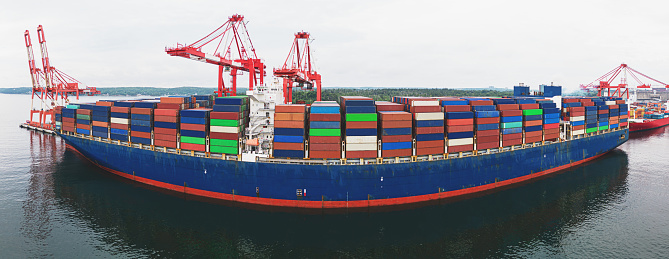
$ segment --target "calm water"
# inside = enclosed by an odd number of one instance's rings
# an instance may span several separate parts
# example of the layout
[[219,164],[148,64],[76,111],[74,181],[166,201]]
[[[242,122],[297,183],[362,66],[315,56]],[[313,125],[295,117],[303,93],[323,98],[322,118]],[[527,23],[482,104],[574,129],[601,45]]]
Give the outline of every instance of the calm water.
[[363,213],[344,215],[300,215],[272,212],[261,212],[206,203],[145,188],[141,185],[122,180],[99,169],[67,149],[59,138],[20,129],[17,125],[28,117],[29,95],[0,95],[0,108],[3,112],[0,127],[0,248],[2,258],[45,257],[73,258],[94,257],[243,257],[248,258],[291,257],[298,258],[347,257],[362,258],[489,257],[648,258],[669,257],[669,128],[633,135],[627,143],[598,160],[555,176],[516,188],[473,199],[443,205],[389,213]]

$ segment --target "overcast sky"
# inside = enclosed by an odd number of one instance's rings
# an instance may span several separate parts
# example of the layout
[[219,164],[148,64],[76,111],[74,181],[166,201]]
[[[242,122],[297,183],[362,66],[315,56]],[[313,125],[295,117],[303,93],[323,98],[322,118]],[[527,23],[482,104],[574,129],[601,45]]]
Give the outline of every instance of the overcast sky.
[[588,83],[624,62],[636,69],[662,81],[669,82],[669,19],[665,16],[669,2],[662,1],[341,1],[132,1],[6,1],[0,9],[0,87],[30,86],[30,80],[23,31],[30,29],[37,63],[41,66],[36,30],[38,25],[43,24],[52,65],[90,86],[155,86],[160,87],[199,86],[212,87],[217,84],[217,66],[167,55],[163,48],[179,43],[193,43],[222,24],[234,13],[244,15],[250,35],[259,57],[263,58],[270,74],[272,68],[281,66],[289,51],[295,32],[304,31],[311,33],[316,67],[323,78],[323,87],[489,87],[511,87],[521,82],[534,87],[553,82],[572,91],[577,89],[579,84]]

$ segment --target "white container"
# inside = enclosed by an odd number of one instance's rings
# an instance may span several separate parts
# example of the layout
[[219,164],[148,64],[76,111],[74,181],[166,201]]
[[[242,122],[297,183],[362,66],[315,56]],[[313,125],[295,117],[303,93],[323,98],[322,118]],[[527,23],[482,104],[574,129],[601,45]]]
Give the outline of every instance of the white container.
[[112,117],[109,119],[111,119],[110,121],[111,123],[122,124],[127,124],[125,125],[129,124],[129,119],[120,118],[116,118]]
[[583,121],[585,120],[585,116],[578,116],[574,117],[570,117],[570,121]]
[[572,131],[572,135],[578,135],[585,134],[585,129],[580,130]]
[[377,150],[377,144],[375,143],[361,143],[363,144],[355,143],[348,143],[347,141],[346,146],[346,151],[362,151]]
[[444,120],[444,113],[442,112],[432,112],[430,113],[415,113],[414,118],[414,119],[418,121],[427,120]]
[[239,128],[237,127],[219,126],[210,126],[210,130],[211,132],[226,133],[239,133]]
[[466,145],[470,145],[474,143],[474,139],[472,138],[464,138],[462,139],[449,139],[446,141],[446,145],[449,146],[455,146]]
[[372,143],[376,144],[377,142],[377,136],[346,136],[345,139],[346,143],[349,144],[357,144],[368,143]]
[[412,101],[411,105],[414,106],[440,106],[439,100],[414,100],[416,101]]
[[605,105],[616,105],[616,101],[605,101]]

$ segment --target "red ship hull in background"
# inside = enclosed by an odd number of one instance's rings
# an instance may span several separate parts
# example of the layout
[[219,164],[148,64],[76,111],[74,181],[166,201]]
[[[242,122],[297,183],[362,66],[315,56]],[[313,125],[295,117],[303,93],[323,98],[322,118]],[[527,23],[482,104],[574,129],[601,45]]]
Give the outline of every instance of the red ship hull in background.
[[661,119],[659,119],[651,120],[653,119],[647,119],[642,122],[636,122],[638,123],[630,122],[629,125],[630,129],[630,133],[654,129],[662,127],[669,125],[669,117]]

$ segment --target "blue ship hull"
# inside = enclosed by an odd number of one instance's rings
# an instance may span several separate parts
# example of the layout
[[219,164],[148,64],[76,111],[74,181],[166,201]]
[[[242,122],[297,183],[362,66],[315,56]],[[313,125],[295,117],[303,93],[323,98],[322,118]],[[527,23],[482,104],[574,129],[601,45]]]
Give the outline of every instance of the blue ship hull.
[[94,163],[113,173],[132,180],[178,192],[243,204],[288,208],[331,209],[381,208],[437,201],[479,194],[525,182],[551,174],[596,158],[624,143],[630,137],[628,128],[582,138],[490,154],[483,154],[442,160],[385,164],[345,165],[314,165],[259,162],[243,162],[154,151],[66,135],[61,135],[68,145]]

